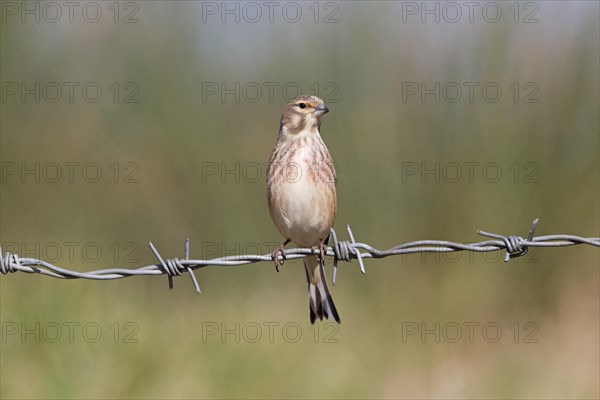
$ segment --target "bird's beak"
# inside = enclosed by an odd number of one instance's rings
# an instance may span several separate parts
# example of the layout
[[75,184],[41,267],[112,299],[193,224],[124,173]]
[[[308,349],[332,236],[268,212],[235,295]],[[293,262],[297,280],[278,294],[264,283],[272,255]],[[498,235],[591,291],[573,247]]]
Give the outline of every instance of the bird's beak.
[[319,105],[315,106],[315,109],[318,113],[318,115],[322,115],[330,111],[329,110],[324,104],[317,104]]

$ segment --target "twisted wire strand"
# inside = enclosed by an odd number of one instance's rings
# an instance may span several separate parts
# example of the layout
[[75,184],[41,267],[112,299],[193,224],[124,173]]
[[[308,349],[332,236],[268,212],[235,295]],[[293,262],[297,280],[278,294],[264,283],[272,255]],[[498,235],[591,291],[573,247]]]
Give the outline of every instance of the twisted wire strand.
[[[600,247],[600,238],[588,238],[572,235],[559,234],[534,237],[534,232],[540,220],[536,219],[526,239],[520,236],[506,236],[477,230],[478,235],[494,239],[471,243],[461,243],[437,240],[422,240],[404,243],[386,250],[380,250],[362,242],[356,242],[350,226],[345,227],[350,240],[339,241],[335,229],[331,230],[332,245],[326,247],[326,255],[334,258],[333,267],[333,284],[336,280],[338,261],[350,261],[357,258],[362,274],[366,273],[364,258],[383,258],[396,255],[422,253],[441,253],[465,251],[474,252],[487,252],[506,250],[505,261],[527,254],[529,247],[562,247],[578,245],[587,245]],[[3,256],[0,247],[0,275],[17,272],[37,274],[63,279],[77,279],[110,280],[140,275],[168,275],[169,287],[173,289],[173,277],[188,272],[197,293],[201,293],[199,284],[194,274],[194,270],[210,266],[241,266],[265,261],[273,262],[272,255],[236,255],[204,260],[190,259],[190,244],[187,238],[184,249],[184,259],[173,258],[164,260],[152,242],[148,244],[159,263],[134,269],[116,268],[103,269],[87,272],[79,272],[61,268],[45,261],[33,258],[20,258],[17,254],[8,252]],[[285,251],[285,260],[300,259],[312,254],[319,254],[318,249],[304,248],[293,248]],[[283,256],[278,254],[278,261],[284,261]]]

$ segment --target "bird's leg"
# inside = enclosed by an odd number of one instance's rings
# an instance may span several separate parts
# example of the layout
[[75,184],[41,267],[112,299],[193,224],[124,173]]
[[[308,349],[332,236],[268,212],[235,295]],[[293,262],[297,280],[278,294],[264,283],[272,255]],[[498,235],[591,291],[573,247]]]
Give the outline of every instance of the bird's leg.
[[[279,272],[279,265],[283,265],[284,261],[286,260],[285,247],[290,241],[290,239],[287,239],[283,244],[279,244],[271,254],[271,257],[275,265],[276,271]],[[278,258],[279,254],[281,254],[282,258],[281,263]]]
[[326,245],[324,241],[322,239],[319,243],[320,261],[320,262],[323,266],[325,262],[326,250]]

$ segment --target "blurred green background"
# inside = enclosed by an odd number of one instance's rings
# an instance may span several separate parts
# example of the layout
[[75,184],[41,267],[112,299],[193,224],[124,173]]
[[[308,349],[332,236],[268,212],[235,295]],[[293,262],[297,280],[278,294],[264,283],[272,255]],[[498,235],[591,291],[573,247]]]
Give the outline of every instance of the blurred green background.
[[[270,251],[281,238],[271,222],[266,204],[264,165],[275,143],[281,110],[297,89],[322,96],[332,111],[324,118],[321,133],[338,166],[338,235],[345,239],[344,225],[350,224],[357,240],[384,249],[419,238],[477,242],[476,229],[526,236],[534,218],[541,218],[538,235],[564,233],[596,238],[599,234],[599,2],[502,2],[493,7],[477,2],[472,14],[459,2],[460,15],[447,3],[383,2],[276,3],[271,17],[264,3],[158,1],[77,3],[71,23],[67,6],[60,6],[61,18],[48,3],[25,3],[3,2],[1,32],[1,240],[4,251],[15,251],[22,257],[44,257],[63,267],[83,271],[114,267],[134,268],[156,262],[146,243],[151,240],[165,257],[183,257],[183,240],[190,237],[192,258]],[[366,261],[367,275],[361,275],[357,263],[341,264],[333,296],[343,321],[339,329],[330,324],[309,325],[304,272],[300,260],[286,263],[279,274],[267,263],[243,267],[210,267],[196,271],[203,293],[196,295],[187,276],[175,279],[175,289],[169,292],[166,277],[140,277],[113,281],[63,280],[21,273],[1,277],[0,398],[599,398],[599,249],[583,246],[533,251],[526,257],[503,264],[503,254],[414,255]],[[76,85],[71,102],[66,85]],[[455,87],[463,88],[462,97],[456,101]],[[476,85],[470,102],[467,85]],[[94,103],[96,86],[103,92]],[[55,180],[57,163],[63,175]],[[99,166],[102,177],[93,181]]]

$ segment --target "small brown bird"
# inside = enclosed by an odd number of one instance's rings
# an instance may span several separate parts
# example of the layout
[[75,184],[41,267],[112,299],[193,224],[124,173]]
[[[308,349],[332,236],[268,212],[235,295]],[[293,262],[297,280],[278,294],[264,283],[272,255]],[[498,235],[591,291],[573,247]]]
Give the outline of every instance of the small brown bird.
[[267,178],[267,192],[270,215],[276,227],[286,240],[273,253],[273,259],[278,270],[278,254],[285,260],[284,246],[291,241],[302,247],[319,246],[320,255],[311,255],[304,258],[304,264],[308,283],[310,318],[312,324],[317,319],[332,318],[340,324],[340,319],[328,288],[324,268],[325,247],[336,216],[336,176],[332,158],[320,135],[321,117],[329,111],[321,98],[304,95],[298,97],[285,106],[281,118],[278,140],[269,160]]

